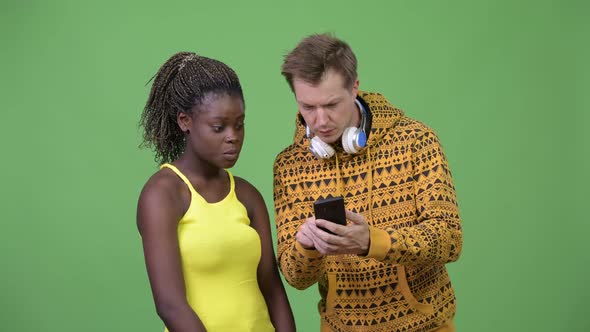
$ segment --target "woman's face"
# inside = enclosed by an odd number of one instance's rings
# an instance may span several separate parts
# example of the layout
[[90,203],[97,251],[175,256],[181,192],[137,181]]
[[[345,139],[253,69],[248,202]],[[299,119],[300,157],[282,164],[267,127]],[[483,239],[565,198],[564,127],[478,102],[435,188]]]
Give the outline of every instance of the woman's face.
[[231,96],[227,94],[212,94],[207,96],[199,107],[193,107],[192,114],[189,118],[191,122],[186,124],[189,133],[187,137],[187,143],[186,150],[194,153],[198,159],[220,168],[231,168],[237,162],[242,146],[244,138],[244,123],[245,115],[244,104],[239,96]]

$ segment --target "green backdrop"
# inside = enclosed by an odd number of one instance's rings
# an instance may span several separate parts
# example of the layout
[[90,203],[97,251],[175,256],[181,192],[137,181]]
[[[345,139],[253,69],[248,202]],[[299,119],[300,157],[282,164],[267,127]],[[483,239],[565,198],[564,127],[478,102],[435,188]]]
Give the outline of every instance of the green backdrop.
[[[296,104],[279,70],[283,55],[305,35],[317,32],[333,32],[350,43],[358,57],[361,89],[381,92],[406,113],[436,129],[441,138],[454,175],[464,226],[464,247],[461,259],[448,267],[459,299],[456,323],[459,331],[589,331],[589,221],[582,211],[587,202],[589,135],[585,127],[589,122],[590,5],[585,1],[294,1],[91,1],[31,1],[1,0],[0,5],[0,141],[2,145],[0,257],[0,331],[162,331],[162,325],[155,313],[135,224],[136,201],[141,187],[156,168],[151,152],[139,149],[140,133],[137,124],[150,87],[144,85],[169,56],[184,49],[222,60],[237,70],[244,87],[247,106],[247,131],[244,151],[234,171],[259,187],[272,214],[272,163],[275,156],[292,138]],[[316,287],[301,292],[286,286],[300,331],[318,331]]]

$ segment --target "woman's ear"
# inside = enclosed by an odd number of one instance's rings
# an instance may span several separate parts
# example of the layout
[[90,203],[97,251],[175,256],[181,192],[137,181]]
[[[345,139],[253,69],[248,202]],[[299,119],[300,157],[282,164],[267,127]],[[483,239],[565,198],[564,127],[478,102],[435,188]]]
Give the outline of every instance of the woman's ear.
[[191,127],[192,127],[192,118],[190,114],[188,113],[183,112],[179,112],[177,115],[177,123],[183,133],[187,133],[189,132]]

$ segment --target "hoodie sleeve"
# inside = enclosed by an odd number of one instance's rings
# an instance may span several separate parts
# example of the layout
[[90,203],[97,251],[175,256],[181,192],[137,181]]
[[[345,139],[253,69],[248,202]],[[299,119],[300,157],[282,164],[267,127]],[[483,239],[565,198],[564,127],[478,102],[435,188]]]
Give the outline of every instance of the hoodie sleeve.
[[455,261],[459,258],[462,247],[462,231],[454,185],[444,152],[436,134],[429,129],[419,135],[412,145],[414,192],[418,219],[416,225],[409,227],[381,229],[370,227],[370,248],[367,256],[385,262],[396,264],[408,265],[443,264]]
[[317,282],[323,270],[323,255],[316,250],[309,250],[302,247],[296,239],[295,236],[299,228],[306,218],[304,211],[299,211],[293,204],[293,197],[289,197],[290,193],[288,187],[284,185],[281,179],[282,163],[279,155],[274,163],[274,200],[275,216],[277,232],[277,249],[278,253],[277,257],[279,266],[287,282],[294,287],[298,289],[305,289]]

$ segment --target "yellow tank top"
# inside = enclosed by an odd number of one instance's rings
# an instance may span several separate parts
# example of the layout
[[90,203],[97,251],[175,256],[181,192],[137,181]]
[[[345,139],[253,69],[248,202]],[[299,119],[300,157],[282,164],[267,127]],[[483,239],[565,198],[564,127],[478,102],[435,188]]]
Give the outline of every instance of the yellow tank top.
[[164,164],[161,168],[167,167],[176,173],[187,185],[191,194],[190,206],[178,224],[178,236],[187,300],[205,326],[208,332],[232,332],[245,331],[268,332],[275,331],[269,317],[268,310],[257,281],[257,269],[261,256],[261,243],[258,233],[251,227],[246,208],[236,197],[234,179],[231,173],[227,171],[230,182],[230,190],[227,196],[217,203],[208,203],[193,187],[188,179],[174,165]]

